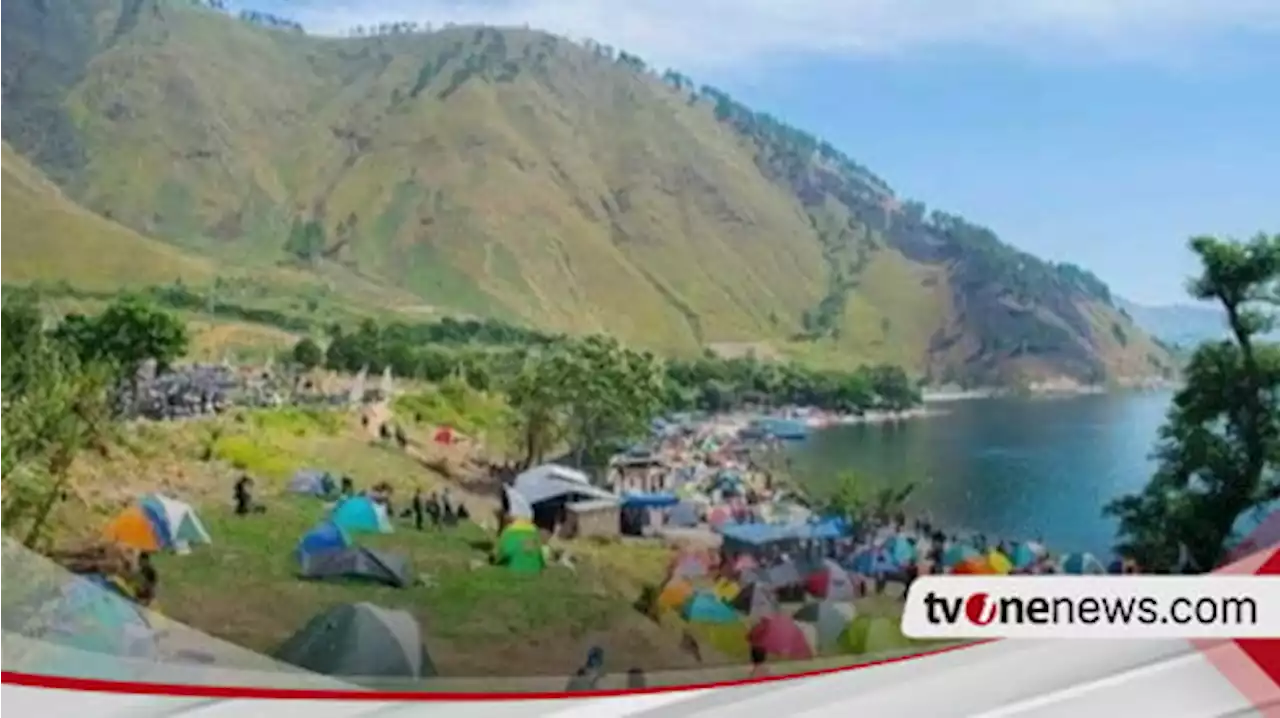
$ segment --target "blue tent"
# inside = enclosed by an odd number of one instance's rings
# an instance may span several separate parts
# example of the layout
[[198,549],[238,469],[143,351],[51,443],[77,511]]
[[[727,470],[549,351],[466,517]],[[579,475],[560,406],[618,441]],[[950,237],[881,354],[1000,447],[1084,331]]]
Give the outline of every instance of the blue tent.
[[899,535],[891,538],[887,541],[883,549],[891,561],[898,566],[906,566],[915,560],[917,556],[916,547],[905,537]]
[[162,505],[153,500],[149,501],[145,499],[138,502],[141,510],[154,528],[155,537],[162,548],[171,548],[171,538],[172,534],[167,515]]
[[300,541],[296,549],[297,558],[301,560],[305,556],[348,547],[351,543],[350,539],[340,527],[329,521],[325,521],[312,528]]
[[855,554],[850,560],[846,562],[845,568],[852,572],[866,576],[872,574],[875,562],[875,552],[869,549],[865,549]]
[[1012,564],[1016,570],[1024,570],[1036,563],[1038,556],[1036,551],[1027,543],[1019,543],[1014,547],[1009,556]]
[[699,507],[695,503],[686,501],[677,504],[670,511],[667,517],[667,524],[676,527],[686,528],[697,526],[699,522]]
[[950,568],[972,558],[982,557],[980,553],[970,545],[962,542],[957,542],[950,546],[944,553],[942,562],[945,567]]
[[1105,568],[1098,559],[1089,553],[1074,553],[1063,558],[1060,566],[1062,573],[1074,575],[1097,574],[1105,574]]
[[332,511],[330,520],[345,531],[349,533],[391,533],[393,529],[387,517],[385,510],[368,497],[364,496],[355,496],[342,500]]
[[713,594],[703,591],[699,591],[690,596],[685,602],[682,609],[682,615],[685,620],[694,623],[725,624],[740,621],[740,617],[734,609]]

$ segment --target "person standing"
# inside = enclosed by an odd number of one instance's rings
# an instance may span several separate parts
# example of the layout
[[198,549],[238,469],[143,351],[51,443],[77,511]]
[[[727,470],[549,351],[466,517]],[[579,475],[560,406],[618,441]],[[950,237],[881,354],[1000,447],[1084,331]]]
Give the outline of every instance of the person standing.
[[767,653],[764,648],[757,645],[752,645],[750,653],[752,668],[749,677],[753,679],[767,677],[771,675],[767,665]]
[[424,528],[425,512],[425,501],[420,488],[416,488],[412,498],[411,509],[413,513],[416,529],[421,532]]

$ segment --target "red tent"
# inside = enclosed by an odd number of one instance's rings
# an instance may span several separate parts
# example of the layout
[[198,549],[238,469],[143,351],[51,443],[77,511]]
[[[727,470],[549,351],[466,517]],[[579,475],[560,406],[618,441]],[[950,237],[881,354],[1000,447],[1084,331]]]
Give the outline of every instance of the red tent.
[[748,635],[748,639],[751,646],[762,649],[770,656],[784,660],[806,660],[814,657],[814,651],[804,631],[794,619],[784,614],[774,614],[763,618],[752,628]]

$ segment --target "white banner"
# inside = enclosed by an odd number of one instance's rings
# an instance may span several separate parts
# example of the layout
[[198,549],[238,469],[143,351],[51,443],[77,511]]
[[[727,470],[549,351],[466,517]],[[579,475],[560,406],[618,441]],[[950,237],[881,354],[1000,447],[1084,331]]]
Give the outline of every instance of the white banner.
[[1280,638],[1280,576],[1122,576],[932,576],[918,578],[910,587],[902,623],[903,632],[914,638],[1026,638],[1168,639],[1179,638]]

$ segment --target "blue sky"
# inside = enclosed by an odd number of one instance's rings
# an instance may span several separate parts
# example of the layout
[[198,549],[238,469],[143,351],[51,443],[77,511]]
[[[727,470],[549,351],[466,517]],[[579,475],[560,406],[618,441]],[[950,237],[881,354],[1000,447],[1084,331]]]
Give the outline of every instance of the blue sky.
[[314,32],[335,33],[358,23],[403,20],[533,26],[577,38],[590,37],[638,53],[655,65],[674,67],[827,139],[885,178],[899,193],[992,227],[1007,241],[1046,258],[1073,261],[1093,270],[1126,298],[1149,303],[1182,302],[1184,280],[1196,267],[1185,247],[1187,237],[1200,232],[1244,236],[1260,230],[1280,231],[1280,15],[1279,0],[569,0],[265,0],[247,5],[294,17]]

